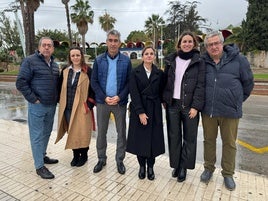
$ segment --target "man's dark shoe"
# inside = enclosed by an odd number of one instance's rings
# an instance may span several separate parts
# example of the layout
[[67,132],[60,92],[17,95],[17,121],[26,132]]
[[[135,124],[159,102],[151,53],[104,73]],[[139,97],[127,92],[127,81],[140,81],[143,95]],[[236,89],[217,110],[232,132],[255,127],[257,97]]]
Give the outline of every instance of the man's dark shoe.
[[201,175],[200,178],[201,182],[208,183],[210,180],[213,174],[214,173],[208,170],[206,168]]
[[182,182],[185,181],[187,172],[187,169],[183,168],[180,168],[180,169],[177,180],[178,182]]
[[46,179],[53,179],[55,176],[44,166],[38,169],[36,169],[36,172],[41,178]]
[[98,161],[98,162],[95,166],[93,170],[94,173],[97,173],[101,171],[102,169],[106,164],[106,162],[102,161]]
[[139,173],[138,175],[139,179],[144,179],[145,177],[145,173],[146,175],[145,170],[145,166],[140,166]]
[[52,159],[47,156],[45,156],[44,159],[44,163],[47,164],[55,164],[59,162],[57,159]]
[[224,177],[224,183],[226,188],[231,191],[235,189],[236,185],[233,179],[233,177]]
[[120,174],[125,174],[126,169],[123,163],[124,162],[121,162],[117,163],[117,169]]
[[175,177],[173,178],[178,177],[178,168],[174,168],[172,172],[172,177]]
[[154,172],[153,167],[148,167],[147,170],[147,178],[150,180],[154,180],[155,179],[155,175]]

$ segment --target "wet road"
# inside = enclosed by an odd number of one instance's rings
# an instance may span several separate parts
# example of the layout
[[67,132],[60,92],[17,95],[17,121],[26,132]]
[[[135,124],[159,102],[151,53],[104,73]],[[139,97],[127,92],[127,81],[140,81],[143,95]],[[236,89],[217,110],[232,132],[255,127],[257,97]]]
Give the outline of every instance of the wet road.
[[[237,155],[236,168],[261,174],[268,176],[268,103],[268,96],[263,96],[253,95],[243,104],[243,118],[240,119],[237,144]],[[16,89],[14,83],[8,82],[0,82],[0,118],[4,119],[20,121],[25,123],[27,120],[27,103],[20,93]],[[197,161],[202,162],[203,160],[203,136],[201,124],[200,123],[198,138]],[[116,137],[114,122],[111,120],[108,132],[108,140],[115,143]],[[220,166],[221,146],[222,146],[220,138],[218,136],[217,147],[217,165]],[[54,130],[57,126],[57,113],[55,116]],[[164,121],[165,130],[166,132],[166,125]],[[166,153],[168,150],[166,144]]]

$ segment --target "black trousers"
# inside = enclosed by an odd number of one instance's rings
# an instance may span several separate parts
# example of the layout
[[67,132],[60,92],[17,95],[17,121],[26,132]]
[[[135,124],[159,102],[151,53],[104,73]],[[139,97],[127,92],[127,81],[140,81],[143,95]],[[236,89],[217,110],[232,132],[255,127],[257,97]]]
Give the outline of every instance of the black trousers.
[[199,112],[194,119],[189,119],[189,114],[190,108],[188,107],[182,108],[180,100],[174,100],[171,106],[167,106],[166,116],[167,122],[168,143],[169,149],[170,165],[172,168],[176,168],[183,167],[187,169],[195,169],[196,156],[197,136],[199,120]]
[[155,157],[149,157],[137,156],[138,161],[140,166],[144,166],[145,168],[146,162],[148,167],[153,167],[155,163]]

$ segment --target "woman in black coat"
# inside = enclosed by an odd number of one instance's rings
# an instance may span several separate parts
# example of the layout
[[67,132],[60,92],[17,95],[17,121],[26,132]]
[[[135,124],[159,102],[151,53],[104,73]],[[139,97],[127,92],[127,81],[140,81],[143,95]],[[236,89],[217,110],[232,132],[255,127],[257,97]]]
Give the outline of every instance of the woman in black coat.
[[174,169],[172,175],[173,177],[177,177],[177,181],[181,182],[186,179],[187,169],[194,169],[195,167],[196,156],[197,136],[199,120],[199,113],[202,109],[204,105],[205,85],[205,63],[200,59],[200,55],[198,49],[198,43],[193,33],[191,32],[183,32],[179,38],[177,45],[177,51],[169,55],[165,59],[165,69],[164,73],[167,78],[165,89],[163,95],[164,102],[166,103],[166,108],[167,128],[169,149],[170,165]]
[[131,98],[130,107],[130,115],[127,145],[127,152],[137,155],[137,157],[140,167],[139,173],[138,175],[140,179],[144,179],[146,175],[146,163],[147,165],[147,176],[149,180],[153,180],[155,177],[153,168],[155,161],[155,157],[165,152],[162,115],[162,107],[161,103],[163,80],[163,72],[154,65],[153,62],[155,58],[155,50],[151,47],[145,47],[142,52],[142,57],[143,61],[142,64],[135,68],[132,72],[130,78],[129,87]]

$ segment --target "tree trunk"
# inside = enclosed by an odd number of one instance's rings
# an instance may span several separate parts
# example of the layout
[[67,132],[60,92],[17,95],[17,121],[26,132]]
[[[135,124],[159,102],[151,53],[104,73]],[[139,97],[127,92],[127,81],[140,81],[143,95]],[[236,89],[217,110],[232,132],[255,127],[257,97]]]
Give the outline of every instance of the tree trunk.
[[69,42],[69,47],[73,46],[72,45],[72,39],[71,30],[70,19],[69,10],[68,3],[66,3],[65,6],[66,11],[67,25],[68,30]]
[[85,41],[85,34],[82,34],[82,46],[84,54],[86,54]]
[[35,41],[35,33],[34,18],[34,10],[32,13],[30,10],[29,15],[29,35],[30,39],[29,44],[29,54],[33,54],[34,53],[36,48]]
[[20,2],[21,9],[23,21],[24,32],[25,38],[26,56],[34,53],[36,47],[35,46],[35,32],[34,19],[34,15],[35,9],[36,11],[39,6],[39,2],[30,1],[26,1],[25,5],[23,0],[18,1]]

